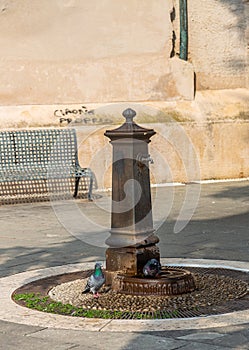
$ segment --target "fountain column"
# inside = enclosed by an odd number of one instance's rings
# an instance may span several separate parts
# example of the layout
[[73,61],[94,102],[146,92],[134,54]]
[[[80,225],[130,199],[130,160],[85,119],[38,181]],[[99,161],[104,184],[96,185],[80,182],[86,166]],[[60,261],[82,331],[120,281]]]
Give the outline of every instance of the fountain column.
[[112,191],[112,203],[111,226],[110,237],[106,240],[106,244],[110,247],[106,250],[106,269],[107,283],[112,284],[113,279],[117,272],[135,276],[142,273],[142,268],[148,260],[154,258],[160,260],[159,248],[155,245],[159,242],[159,238],[154,234],[152,213],[151,198],[149,163],[153,162],[148,152],[148,146],[150,139],[156,132],[152,129],[146,129],[136,124],[133,120],[137,112],[129,108],[122,113],[126,120],[124,124],[116,129],[112,130],[108,130],[104,133],[111,141],[113,148]]

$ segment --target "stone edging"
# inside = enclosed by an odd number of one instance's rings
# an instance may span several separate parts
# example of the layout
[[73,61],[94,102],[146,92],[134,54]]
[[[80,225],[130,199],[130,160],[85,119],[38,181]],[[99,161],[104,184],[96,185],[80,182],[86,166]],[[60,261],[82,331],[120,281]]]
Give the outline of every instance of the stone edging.
[[[22,307],[12,301],[11,296],[14,291],[21,286],[28,283],[45,277],[82,270],[92,269],[94,263],[80,263],[29,271],[6,277],[0,278],[0,288],[1,292],[0,305],[0,320],[22,324],[43,327],[78,330],[95,331],[126,332],[175,330],[188,329],[202,329],[214,327],[231,326],[247,323],[249,323],[249,310],[239,311],[216,316],[198,317],[183,319],[143,320],[120,320],[90,319],[59,315],[41,312]],[[194,259],[184,259],[171,258],[167,259],[161,259],[162,264],[167,265],[212,267],[218,267],[229,268],[242,271],[249,272],[249,262],[245,262],[218,260]]]

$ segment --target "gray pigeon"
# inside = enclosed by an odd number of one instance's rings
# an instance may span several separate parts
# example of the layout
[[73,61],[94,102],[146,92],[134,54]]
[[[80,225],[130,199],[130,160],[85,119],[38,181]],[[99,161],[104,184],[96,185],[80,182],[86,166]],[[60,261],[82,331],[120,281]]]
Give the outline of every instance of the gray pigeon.
[[89,278],[86,285],[84,291],[81,293],[84,294],[90,292],[94,294],[92,295],[96,298],[100,297],[99,296],[99,294],[97,292],[102,286],[105,282],[105,276],[101,268],[102,268],[102,264],[96,262],[94,271],[93,273]]
[[145,277],[154,277],[159,274],[161,269],[161,265],[159,261],[155,259],[152,259],[148,261],[143,268],[143,272]]

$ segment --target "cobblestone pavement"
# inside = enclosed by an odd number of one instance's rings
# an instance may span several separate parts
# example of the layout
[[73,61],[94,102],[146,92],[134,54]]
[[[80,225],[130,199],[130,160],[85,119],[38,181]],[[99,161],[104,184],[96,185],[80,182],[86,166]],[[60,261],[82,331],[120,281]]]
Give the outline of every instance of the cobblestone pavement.
[[[157,200],[156,212],[153,211],[155,226],[160,226],[158,230],[160,252],[162,257],[186,258],[249,261],[249,241],[248,237],[249,217],[249,181],[202,184],[201,193],[196,210],[190,221],[180,233],[174,233],[174,227],[185,197],[186,190],[195,192],[196,184],[176,187],[164,187],[154,188],[152,192],[154,200]],[[53,266],[64,265],[70,263],[104,260],[105,256],[105,248],[91,245],[77,238],[68,232],[68,223],[58,214],[53,203],[45,202],[41,203],[8,205],[0,207],[0,277],[12,275],[20,272]],[[249,349],[249,324],[218,328],[182,330],[139,333],[92,332],[35,327],[0,321],[0,349],[85,349],[183,349],[200,350]],[[96,222],[108,227],[110,216],[104,207],[109,205],[109,198],[106,194],[94,202],[90,203],[83,200],[75,200],[75,207]],[[76,222],[84,228],[84,220]],[[105,234],[109,235],[107,228]],[[165,218],[166,222],[162,223]]]

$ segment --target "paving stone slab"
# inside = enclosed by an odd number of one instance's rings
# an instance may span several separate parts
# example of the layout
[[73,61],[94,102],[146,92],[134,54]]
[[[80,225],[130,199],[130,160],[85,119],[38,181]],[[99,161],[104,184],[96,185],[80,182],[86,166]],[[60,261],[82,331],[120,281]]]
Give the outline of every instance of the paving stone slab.
[[177,337],[178,339],[187,340],[211,340],[219,338],[225,336],[225,334],[218,333],[214,332],[208,332],[202,333],[204,332],[199,332],[197,333],[193,333],[186,335]]
[[29,326],[21,324],[18,324],[10,322],[5,322],[0,320],[0,334],[5,334],[24,335],[31,334],[31,333],[39,331],[44,329],[45,328],[34,326]]
[[58,338],[56,341],[50,341],[43,339],[33,339],[25,336],[21,336],[19,335],[13,336],[13,334],[7,334],[3,335],[0,335],[0,349],[3,350],[12,350],[16,349],[25,350],[32,350],[30,349],[39,350],[46,350],[50,349],[57,350],[67,350],[72,349],[75,347],[75,343],[70,341],[71,340],[67,340],[67,342],[60,342]]
[[[188,344],[180,348],[180,350],[230,350],[233,348],[229,347],[226,347],[213,345],[207,344],[203,344],[191,342],[191,343]],[[241,350],[239,349],[241,348],[237,349],[235,350]]]
[[45,329],[29,335],[31,338],[35,338],[40,340],[43,339],[47,340],[56,341],[56,339],[60,339],[60,341],[68,341],[68,339],[74,339],[75,344],[82,347],[86,345],[86,338],[87,340],[87,346],[97,349],[109,350],[113,348],[118,349],[145,349],[147,350],[164,348],[168,350],[172,350],[177,349],[182,346],[186,345],[186,341],[177,340],[169,338],[161,338],[150,335],[134,333],[115,333],[115,336],[110,337],[108,333],[78,331],[68,330]]

